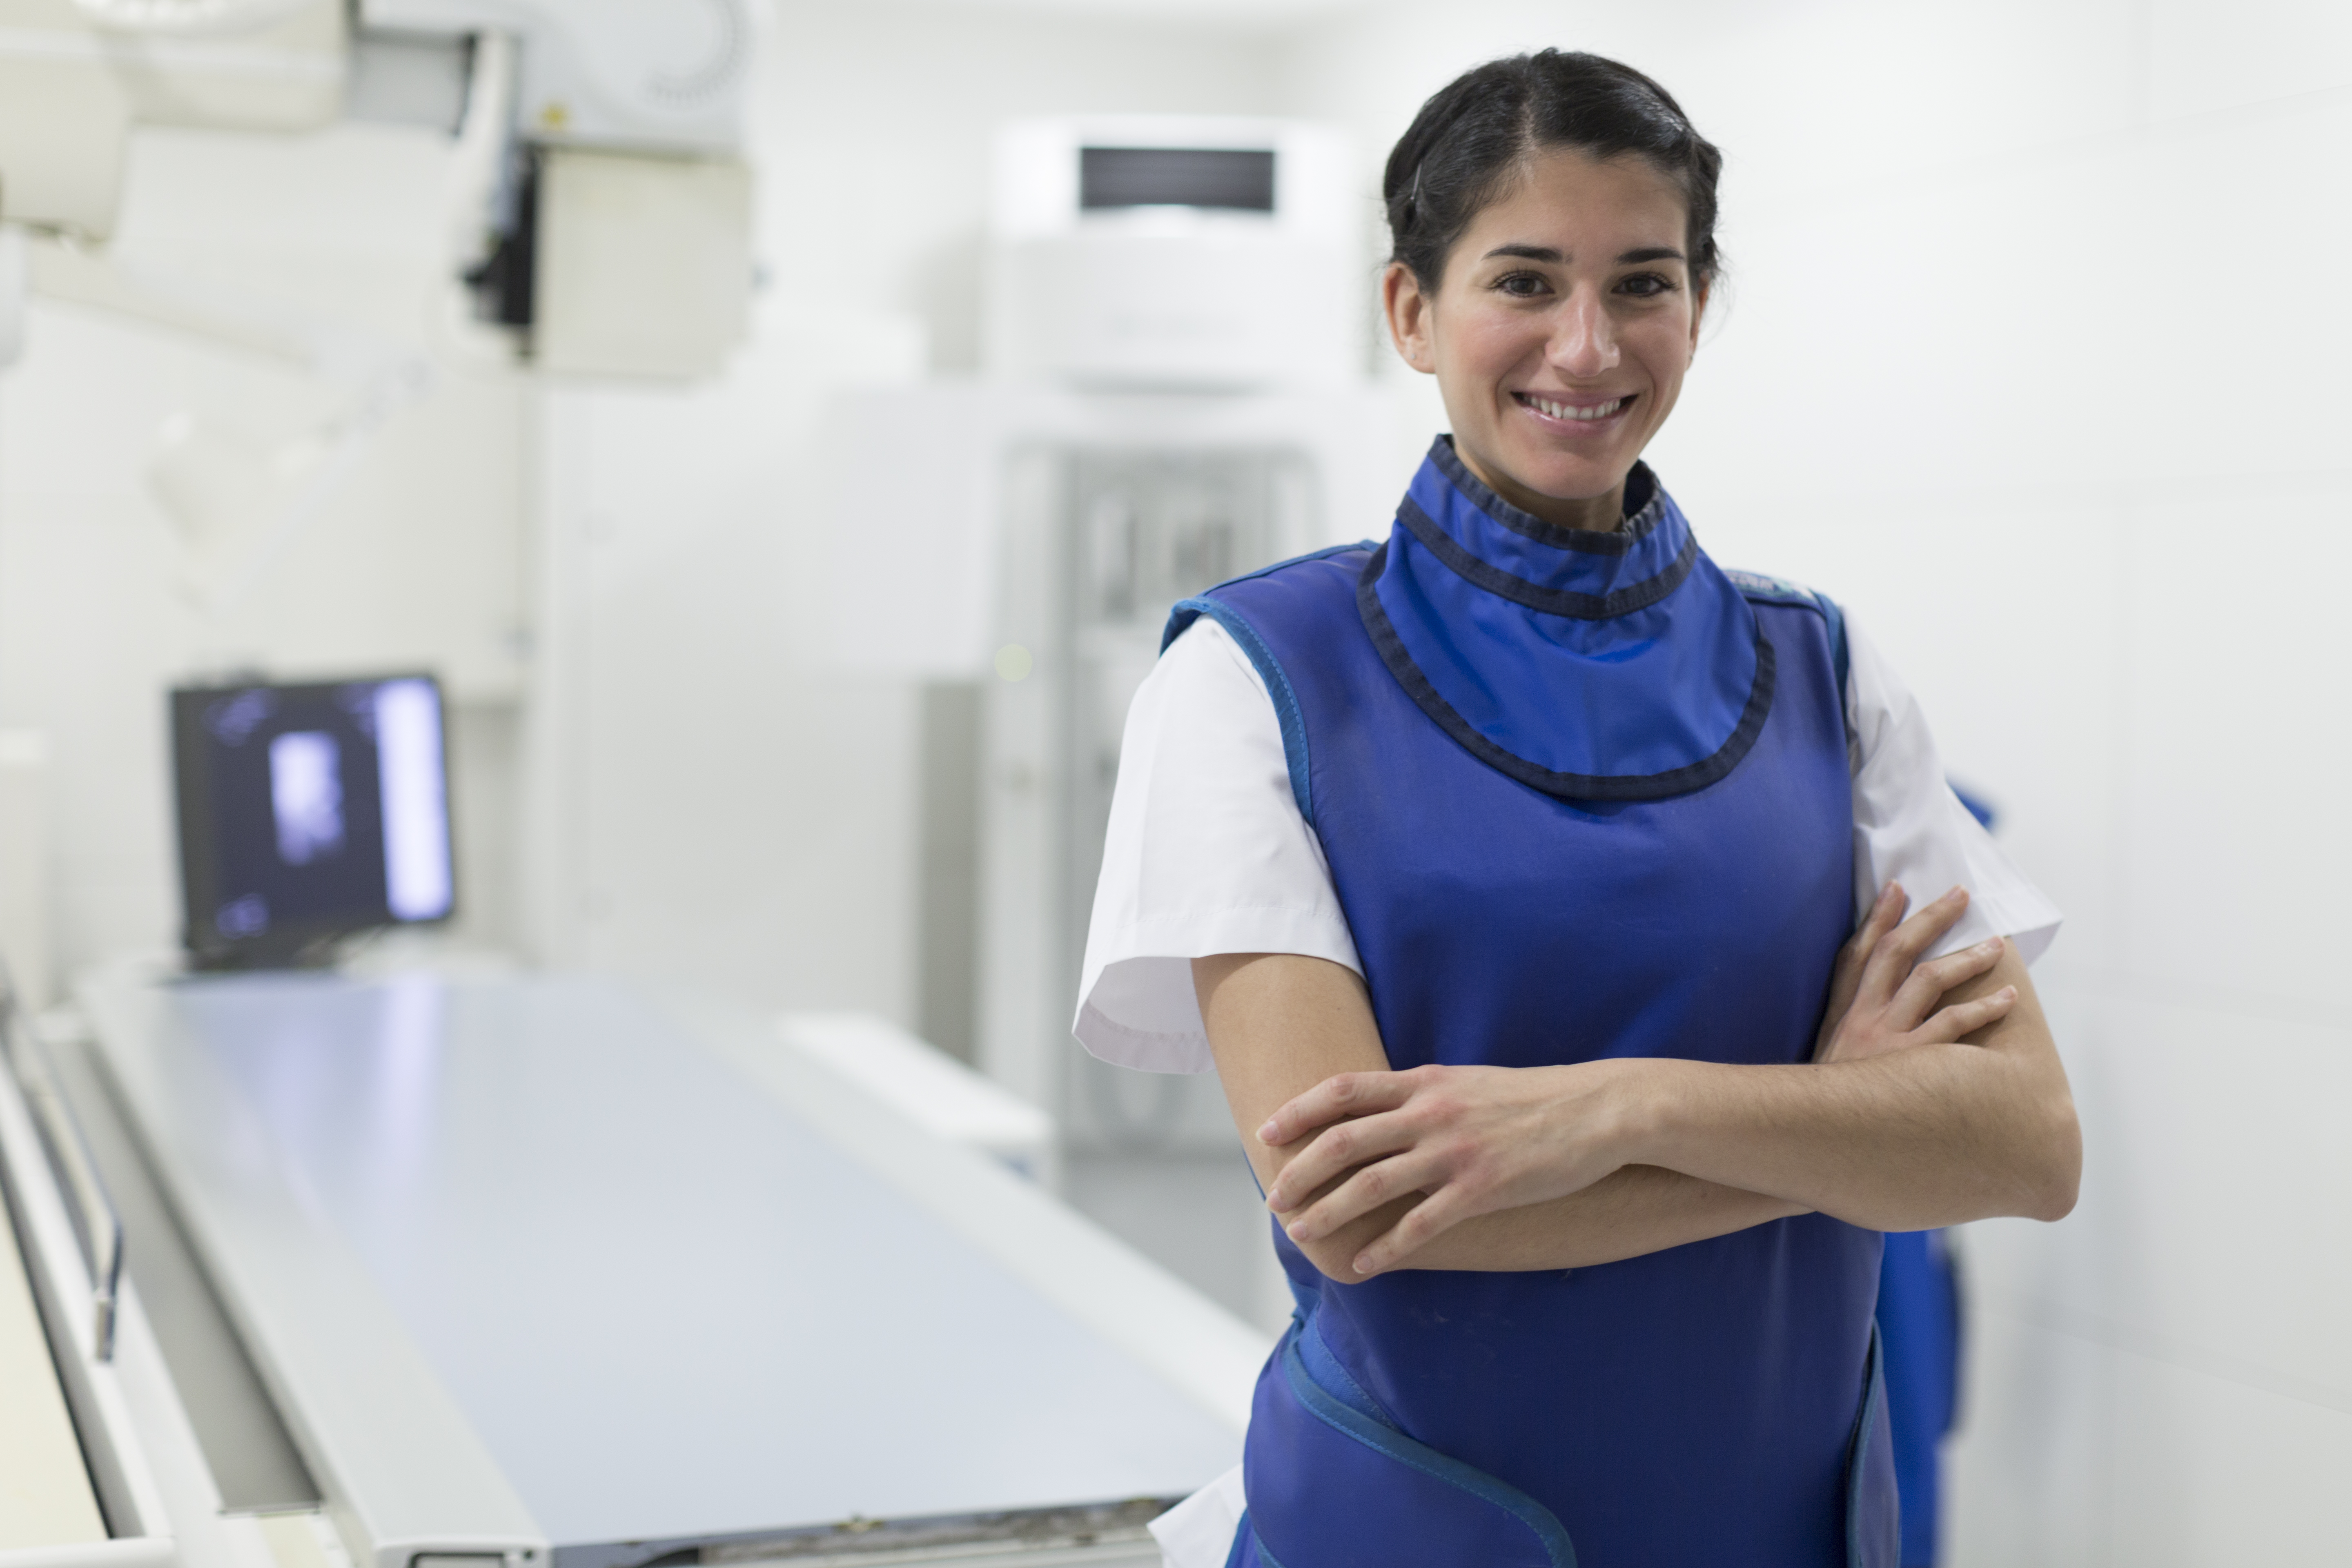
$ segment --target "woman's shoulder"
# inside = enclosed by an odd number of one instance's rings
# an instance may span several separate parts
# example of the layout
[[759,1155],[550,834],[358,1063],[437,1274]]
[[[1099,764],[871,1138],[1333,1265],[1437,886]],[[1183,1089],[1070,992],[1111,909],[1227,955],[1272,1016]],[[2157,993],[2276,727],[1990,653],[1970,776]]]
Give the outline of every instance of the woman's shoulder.
[[1740,569],[1724,568],[1724,575],[1745,598],[1753,603],[1799,606],[1814,612],[1824,620],[1842,682],[1845,677],[1847,658],[1845,618],[1842,605],[1828,595],[1788,577]]
[[1263,663],[1265,637],[1277,633],[1291,621],[1343,605],[1352,607],[1356,585],[1365,561],[1376,547],[1370,540],[1330,547],[1281,561],[1221,584],[1174,605],[1161,641],[1166,650],[1203,618],[1223,626],[1255,662]]
[[1262,700],[1265,695],[1264,679],[1222,618],[1199,614],[1169,632],[1148,681],[1161,688],[1177,687],[1191,690],[1234,693],[1252,687]]
[[1890,727],[1904,721],[1924,723],[1911,692],[1851,612],[1837,597],[1787,576],[1724,567],[1724,574],[1750,603],[1794,607],[1813,613],[1822,620],[1846,711],[1854,765],[1858,768],[1878,750]]
[[1723,574],[1741,594],[1751,601],[1804,605],[1829,614],[1840,614],[1836,602],[1824,593],[1787,577],[1743,569],[1724,567]]
[[1277,729],[1270,690],[1258,665],[1219,618],[1202,615],[1171,635],[1130,705],[1123,752],[1140,747],[1152,753],[1169,745],[1184,750],[1223,750],[1255,740],[1259,731]]

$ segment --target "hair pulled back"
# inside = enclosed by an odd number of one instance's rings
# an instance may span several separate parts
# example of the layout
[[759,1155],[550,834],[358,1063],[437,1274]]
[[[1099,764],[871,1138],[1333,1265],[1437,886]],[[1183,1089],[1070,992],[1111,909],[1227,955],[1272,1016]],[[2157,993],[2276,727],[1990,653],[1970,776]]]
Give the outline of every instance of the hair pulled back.
[[1715,239],[1721,154],[1696,132],[1675,99],[1648,76],[1618,62],[1588,53],[1548,49],[1488,62],[1465,73],[1428,100],[1388,158],[1382,190],[1392,239],[1391,260],[1406,265],[1425,291],[1436,290],[1449,253],[1480,211],[1503,195],[1506,184],[1529,159],[1550,148],[1572,148],[1600,158],[1638,153],[1681,187],[1687,207],[1685,251],[1693,280],[1702,286],[1715,279],[1722,262]]

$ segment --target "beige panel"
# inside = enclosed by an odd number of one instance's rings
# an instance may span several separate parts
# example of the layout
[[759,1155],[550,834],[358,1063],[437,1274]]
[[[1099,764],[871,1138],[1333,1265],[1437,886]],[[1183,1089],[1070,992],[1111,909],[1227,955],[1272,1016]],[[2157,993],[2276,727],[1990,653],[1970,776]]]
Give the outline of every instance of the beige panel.
[[751,174],[742,163],[551,150],[545,158],[540,192],[534,344],[540,362],[551,371],[585,375],[688,378],[714,375],[746,332],[751,292]]
[[348,73],[346,16],[341,0],[317,0],[292,14],[252,29],[217,36],[105,35],[112,63],[142,123],[277,132],[309,131],[332,124],[341,111]]
[[0,1552],[104,1542],[108,1537],[11,1228],[0,1224]]
[[332,1529],[320,1511],[306,1510],[258,1515],[257,1521],[278,1568],[349,1568],[349,1557],[339,1552],[331,1557],[325,1542],[332,1538]]
[[0,2],[0,219],[62,228],[101,239],[112,232],[120,197],[131,113],[126,94],[101,58],[69,31],[10,26],[16,8]]

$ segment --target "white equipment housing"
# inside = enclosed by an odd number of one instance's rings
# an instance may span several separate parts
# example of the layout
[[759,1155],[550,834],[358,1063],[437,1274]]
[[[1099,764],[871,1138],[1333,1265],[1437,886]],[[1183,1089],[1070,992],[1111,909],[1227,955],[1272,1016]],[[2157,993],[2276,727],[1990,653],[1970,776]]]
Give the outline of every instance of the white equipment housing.
[[753,38],[751,0],[362,0],[362,17],[368,27],[413,36],[511,35],[520,44],[511,118],[512,135],[545,150],[539,193],[533,350],[541,366],[558,374],[686,380],[715,373],[746,333],[751,283],[751,174],[735,157]]
[[736,146],[751,54],[752,22],[749,0],[362,0],[361,17],[368,27],[441,35],[508,32],[521,41],[517,104],[517,129],[534,142],[658,152],[728,153]]
[[[1140,1077],[1092,1061],[1069,1038],[1071,1016],[1127,707],[1153,662],[1172,602],[1269,563],[1381,528],[1399,479],[1394,402],[1363,375],[1359,327],[1369,321],[1369,278],[1359,265],[1345,137],[1315,124],[1233,118],[1077,117],[1013,123],[997,141],[984,325],[986,381],[845,396],[833,437],[843,493],[834,500],[845,557],[827,573],[828,652],[855,667],[979,684],[980,752],[968,763],[930,764],[977,782],[977,848],[970,916],[976,1058],[990,1075],[1046,1110],[1071,1150],[1223,1150],[1234,1135],[1213,1080]],[[893,570],[877,574],[869,556],[876,538],[891,540]]]
[[1356,289],[1348,287],[1349,170],[1344,137],[1328,128],[1285,121],[1158,116],[1059,119],[1017,122],[1000,132],[995,159],[985,341],[988,367],[997,377],[1135,389],[1241,390],[1340,382],[1360,373]]
[[1071,1023],[1129,705],[1154,665],[1171,604],[1238,574],[1375,530],[1390,501],[1391,409],[1370,387],[1332,387],[1312,395],[1140,395],[1066,394],[1025,399],[1026,427],[1008,431],[999,484],[995,608],[1001,645],[1026,652],[1031,668],[1000,666],[984,682],[979,877],[977,1043],[986,1068],[1048,1110],[1072,1153],[1224,1152],[1234,1128],[1214,1078],[1139,1074],[1094,1060],[1071,1039]]
[[169,7],[76,5],[68,0],[0,0],[0,219],[103,240],[113,231],[130,132],[133,122],[267,132],[308,132],[331,122],[343,107],[349,33],[340,0],[308,0],[268,7],[230,33],[171,31]]
[[1175,1078],[1148,1082],[1086,1058],[1069,1038],[1069,1022],[1128,705],[1154,662],[1171,603],[1218,582],[1361,531],[1380,517],[1385,411],[1362,377],[1347,145],[1339,132],[1306,123],[1229,118],[1083,117],[1017,122],[1001,132],[996,150],[985,341],[992,398],[1028,416],[1001,421],[993,500],[996,639],[1014,655],[985,686],[976,1038],[988,1070],[1046,1107],[1075,1149],[1225,1145],[1233,1134],[1213,1084]]

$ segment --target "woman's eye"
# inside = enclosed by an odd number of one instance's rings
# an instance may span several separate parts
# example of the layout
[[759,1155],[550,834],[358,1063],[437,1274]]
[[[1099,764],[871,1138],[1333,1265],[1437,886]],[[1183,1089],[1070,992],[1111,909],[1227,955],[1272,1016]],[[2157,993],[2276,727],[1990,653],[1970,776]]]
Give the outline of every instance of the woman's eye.
[[1650,297],[1670,291],[1674,287],[1672,280],[1661,275],[1654,273],[1644,273],[1631,276],[1622,280],[1618,286],[1621,291],[1630,293],[1639,297]]
[[1541,276],[1531,273],[1511,273],[1496,280],[1495,286],[1497,290],[1513,297],[1530,298],[1544,292],[1548,287]]

